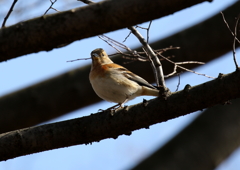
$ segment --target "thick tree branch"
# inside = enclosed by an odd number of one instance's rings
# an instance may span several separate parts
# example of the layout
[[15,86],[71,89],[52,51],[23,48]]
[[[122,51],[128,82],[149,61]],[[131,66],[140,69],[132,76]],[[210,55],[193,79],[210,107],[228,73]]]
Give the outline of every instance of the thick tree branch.
[[[42,82],[38,84],[7,95],[0,98],[0,133],[35,125],[79,108],[92,104],[101,100],[93,91],[89,82],[88,77],[90,66],[87,66],[82,68],[76,69],[48,80]],[[166,55],[175,55],[174,61],[180,61],[195,60],[207,62],[220,56],[232,50],[232,36],[225,25],[220,14],[217,15],[205,21],[185,30],[150,45],[154,49],[158,49],[163,47],[167,47],[171,45],[176,46],[180,46],[182,50],[175,50],[167,53]],[[152,71],[148,63],[139,62],[135,62],[131,64],[125,65],[128,69],[144,78],[150,82],[154,82],[154,79],[152,75]],[[235,22],[234,17],[238,14],[240,6],[240,2],[237,3],[225,10],[224,12],[226,19],[230,25],[234,26]],[[172,72],[172,68],[173,66],[166,62],[162,62],[165,74]],[[113,61],[122,65],[122,58],[116,57]],[[193,68],[194,65],[188,65],[188,68]],[[144,68],[144,72],[140,68]]]
[[[16,92],[7,95],[0,98],[0,133],[34,125],[59,116],[60,115],[73,111],[75,109],[89,105],[100,100],[96,95],[92,89],[91,85],[88,78],[90,67],[86,66],[66,73],[48,80]],[[93,98],[85,97],[87,96],[94,96]]]
[[138,24],[144,22],[162,17],[207,0],[196,0],[192,1],[186,0],[171,0],[167,1],[157,0],[153,1],[145,0],[126,0],[116,1],[110,0],[112,1],[105,1],[80,8],[74,9],[56,14],[48,15],[23,22],[14,25],[9,27],[2,28],[0,31],[0,62],[8,60],[19,56],[41,51],[48,51],[61,46],[64,44],[68,44],[74,41],[93,36]]
[[130,168],[133,170],[160,169],[175,170],[188,170],[192,169],[197,170],[213,170],[235,150],[239,147],[240,143],[240,116],[239,112],[240,108],[240,97],[239,99],[233,100],[227,105],[218,105],[212,108],[208,109],[197,118],[187,127],[166,144],[160,148],[134,168]]
[[191,87],[185,90],[174,93],[165,100],[161,100],[157,98],[144,103],[137,104],[118,111],[112,117],[109,111],[103,112],[80,118],[56,123],[39,126],[5,133],[0,135],[0,160],[5,160],[24,155],[52,149],[80,144],[86,144],[108,138],[116,138],[120,135],[129,133],[137,129],[149,127],[150,125],[161,122],[199,110],[218,104],[223,103],[228,100],[240,97],[240,90],[239,86],[240,82],[240,71],[235,72],[227,75],[224,75],[219,78],[197,86]]

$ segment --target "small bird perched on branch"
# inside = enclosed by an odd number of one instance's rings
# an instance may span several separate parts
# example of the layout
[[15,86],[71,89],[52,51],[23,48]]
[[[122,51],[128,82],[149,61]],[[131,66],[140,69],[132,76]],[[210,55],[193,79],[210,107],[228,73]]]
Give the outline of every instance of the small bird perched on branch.
[[108,56],[106,52],[103,49],[99,48],[91,51],[92,65],[89,77],[90,82],[96,94],[101,98],[107,101],[111,102],[118,103],[118,104],[108,109],[121,107],[122,108],[126,102],[135,98],[139,96],[158,96],[159,90],[147,82],[147,81],[135,74],[123,67],[119,65],[114,63]]

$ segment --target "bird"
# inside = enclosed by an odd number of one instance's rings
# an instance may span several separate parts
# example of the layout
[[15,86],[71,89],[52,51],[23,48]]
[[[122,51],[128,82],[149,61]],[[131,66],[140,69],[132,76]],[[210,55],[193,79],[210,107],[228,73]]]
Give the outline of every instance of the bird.
[[123,108],[125,103],[137,97],[142,96],[159,96],[159,90],[155,87],[139,76],[133,73],[127,69],[120,65],[116,64],[110,59],[105,51],[101,48],[97,48],[91,52],[91,57],[92,61],[91,70],[89,75],[89,79],[93,89],[98,96],[103,99],[107,101],[117,103],[117,104],[107,109],[114,109]]

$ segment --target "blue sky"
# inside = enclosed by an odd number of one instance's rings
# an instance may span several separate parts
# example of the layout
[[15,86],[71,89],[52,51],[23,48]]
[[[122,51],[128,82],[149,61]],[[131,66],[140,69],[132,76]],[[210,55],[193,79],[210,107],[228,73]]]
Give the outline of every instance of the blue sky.
[[[94,169],[117,170],[128,169],[147,156],[157,148],[165,143],[196,117],[200,113],[193,113],[165,122],[150,126],[150,129],[142,129],[133,132],[131,136],[121,136],[117,139],[107,139],[91,145],[81,145],[48,151],[20,157],[3,162],[0,162],[0,170],[30,169],[39,170],[45,169],[72,170],[79,169],[90,170]],[[73,59],[90,57],[89,55],[92,50],[96,48],[104,48],[109,54],[115,51],[96,36],[78,41],[60,49],[55,49],[49,52],[42,52],[31,54],[0,63],[0,96],[31,85],[67,71],[90,63],[90,61],[65,62]],[[153,21],[150,33],[150,42],[168,36],[185,28],[195,24],[214,14],[218,13],[226,7],[235,2],[234,0],[216,0],[211,3],[205,2],[165,17]],[[229,53],[194,70],[215,77],[220,73],[228,73],[234,71],[235,67],[232,58],[232,52]],[[106,109],[114,104],[103,101],[91,106],[78,110],[46,123],[70,119],[94,113],[101,109]],[[194,85],[211,80],[205,77],[190,73],[184,73],[181,77],[180,91],[186,84]],[[240,157],[240,151],[238,150],[233,154],[216,170],[235,170],[239,169],[240,165],[239,161]],[[118,41],[122,42],[129,32],[127,28],[106,34],[108,36]],[[23,14],[22,19],[30,18],[44,13],[49,4],[44,7],[42,7],[35,12],[32,8],[31,15],[25,16]],[[174,92],[178,82],[176,78],[171,78],[166,82],[168,87]],[[132,36],[127,40],[126,45],[133,48],[140,44],[135,37]],[[135,104],[141,102],[143,98],[140,97],[127,103],[127,105]],[[10,18],[8,23],[12,24],[17,21],[17,18]],[[60,2],[53,7],[58,9],[58,5],[63,10]],[[139,31],[145,36],[146,32],[143,30]],[[149,23],[145,23],[140,26],[145,26]],[[143,97],[147,100],[151,97]],[[240,54],[239,49],[236,54]],[[31,1],[24,1],[26,3]]]

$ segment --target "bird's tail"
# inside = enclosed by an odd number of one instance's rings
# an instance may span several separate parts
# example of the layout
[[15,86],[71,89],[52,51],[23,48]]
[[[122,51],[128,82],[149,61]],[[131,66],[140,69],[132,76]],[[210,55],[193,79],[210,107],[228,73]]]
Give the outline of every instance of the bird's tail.
[[142,95],[151,96],[159,96],[159,90],[146,87],[143,86],[142,89]]

